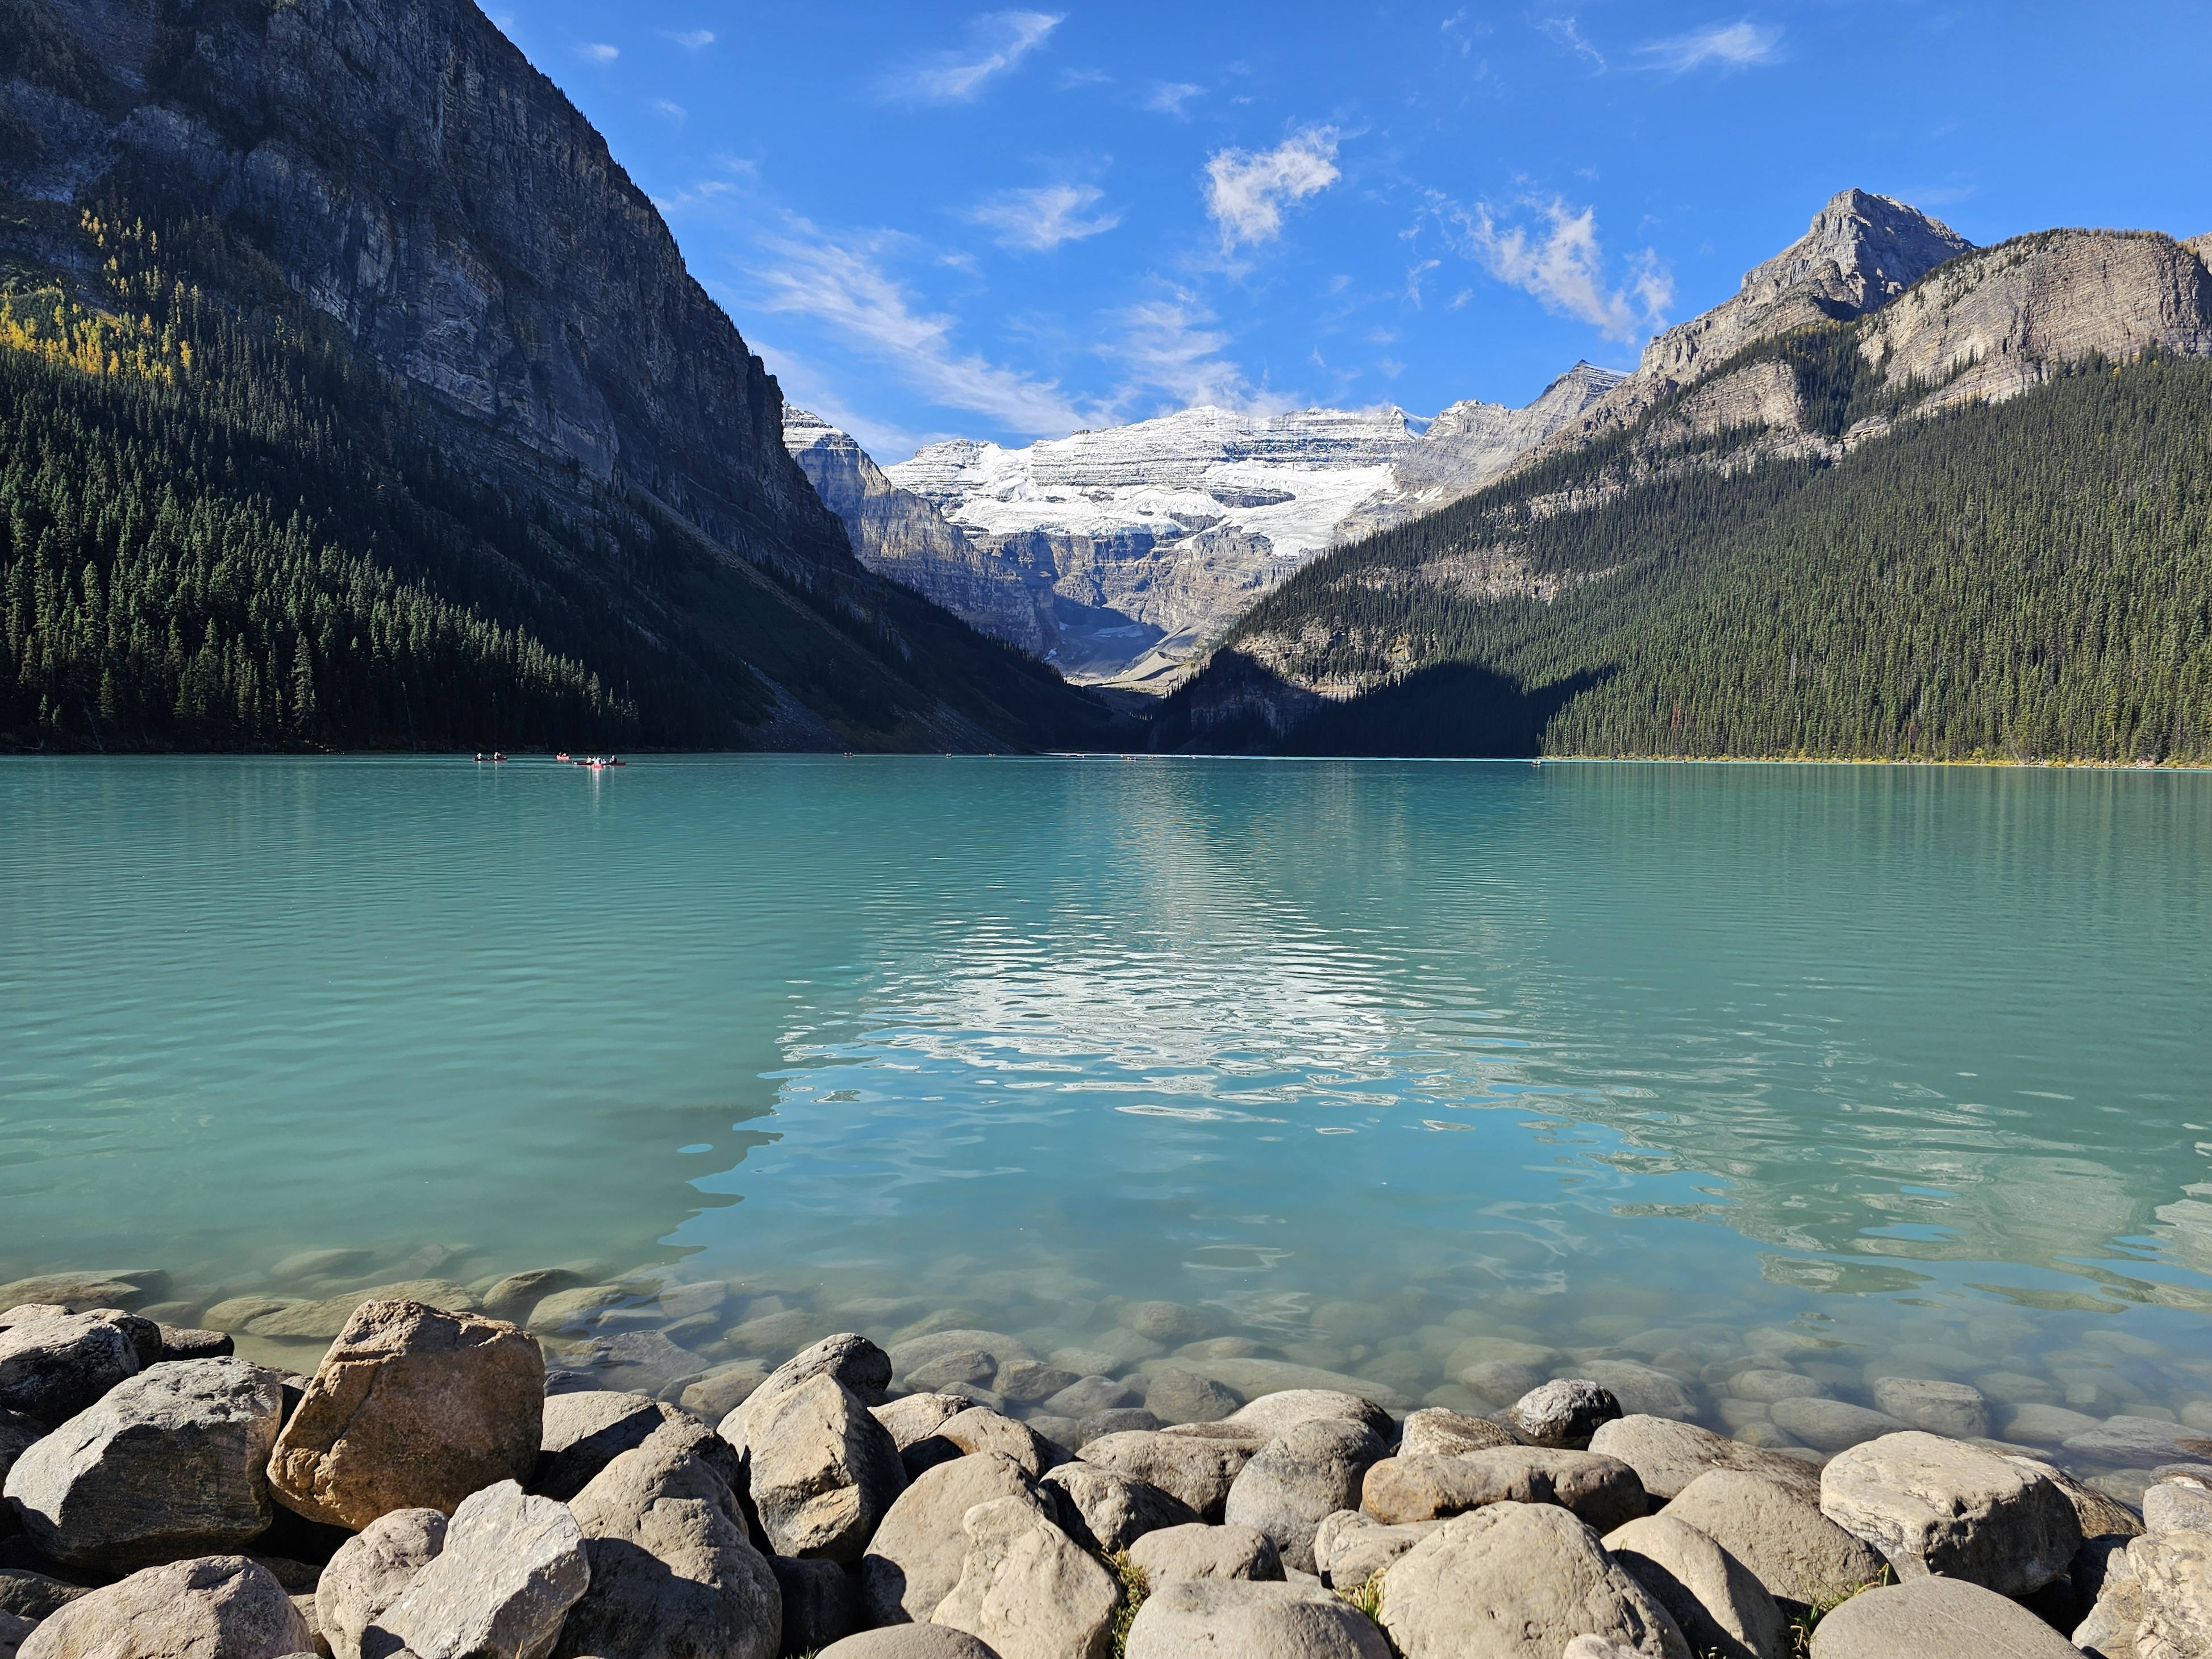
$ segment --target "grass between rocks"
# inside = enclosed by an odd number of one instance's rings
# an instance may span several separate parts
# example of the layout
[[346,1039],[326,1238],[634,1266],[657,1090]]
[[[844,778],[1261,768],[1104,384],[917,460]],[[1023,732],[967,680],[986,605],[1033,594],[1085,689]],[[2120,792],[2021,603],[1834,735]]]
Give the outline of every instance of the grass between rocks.
[[1794,1659],[1809,1659],[1814,1632],[1820,1621],[1844,1602],[1862,1593],[1894,1582],[1890,1569],[1886,1567],[1873,1578],[1856,1585],[1825,1595],[1790,1619],[1788,1630]]
[[1382,1623],[1380,1616],[1382,1582],[1385,1570],[1379,1569],[1356,1588],[1338,1592],[1343,1600],[1372,1623],[1381,1633],[1393,1659],[1402,1659],[1401,1653],[1390,1632]]
[[1110,1632],[1110,1659],[1125,1659],[1129,1629],[1150,1592],[1149,1577],[1145,1570],[1132,1561],[1126,1549],[1103,1554],[1098,1558],[1116,1579],[1121,1592]]

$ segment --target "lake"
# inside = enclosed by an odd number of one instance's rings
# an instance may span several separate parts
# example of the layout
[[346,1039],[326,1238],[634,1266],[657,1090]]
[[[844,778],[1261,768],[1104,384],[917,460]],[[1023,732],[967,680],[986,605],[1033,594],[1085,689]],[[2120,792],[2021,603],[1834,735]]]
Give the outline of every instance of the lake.
[[[2112,1417],[2144,1425],[2069,1454],[2138,1486],[2160,1424],[2212,1435],[2212,775],[1929,768],[974,757],[651,757],[597,775],[537,759],[21,758],[0,764],[0,1273],[165,1268],[164,1314],[429,1277],[468,1285],[552,1265],[629,1292],[599,1329],[571,1328],[553,1359],[689,1371],[778,1358],[823,1331],[981,1328],[1136,1383],[1172,1360],[1241,1391],[1297,1367],[1359,1377],[1394,1401],[1489,1409],[1520,1375],[1589,1374],[1765,1444],[1820,1437],[1743,1375],[1867,1408],[1887,1375],[1973,1382],[2019,1443],[2052,1448]],[[280,1280],[273,1265],[307,1249],[366,1251]],[[658,1359],[592,1348],[614,1330],[653,1333]],[[320,1343],[241,1344],[310,1367]]]

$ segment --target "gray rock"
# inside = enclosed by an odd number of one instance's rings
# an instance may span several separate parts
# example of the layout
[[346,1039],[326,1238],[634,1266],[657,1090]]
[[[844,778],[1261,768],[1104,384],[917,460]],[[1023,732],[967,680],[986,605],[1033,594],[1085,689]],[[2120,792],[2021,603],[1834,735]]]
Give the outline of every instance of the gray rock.
[[1200,1358],[1184,1352],[1176,1362],[1188,1369],[1197,1370],[1232,1389],[1249,1401],[1284,1393],[1316,1393],[1352,1395],[1387,1413],[1411,1410],[1416,1403],[1399,1388],[1369,1378],[1349,1375],[1316,1365],[1262,1358]]
[[1791,1370],[1755,1368],[1736,1373],[1727,1380],[1731,1396],[1741,1400],[1771,1403],[1786,1399],[1821,1395],[1825,1391],[1821,1384],[1813,1377]]
[[465,1286],[443,1279],[428,1279],[402,1281],[353,1291],[304,1303],[290,1304],[249,1320],[244,1328],[246,1334],[272,1339],[331,1340],[343,1332],[358,1308],[373,1302],[407,1301],[447,1311],[473,1311],[476,1300]]
[[564,1620],[554,1651],[555,1659],[621,1656],[621,1659],[775,1659],[781,1644],[781,1596],[772,1569],[748,1540],[742,1514],[726,1480],[702,1458],[659,1436],[614,1459],[569,1506],[586,1541],[589,1585]]
[[1172,1346],[1210,1337],[1218,1329],[1218,1321],[1201,1310],[1170,1302],[1156,1300],[1134,1304],[1123,1308],[1120,1316],[1122,1324],[1146,1339]]
[[1709,1470],[1669,1502],[1661,1513],[1698,1529],[1744,1564],[1787,1612],[1793,1614],[1850,1593],[1882,1576],[1886,1564],[1878,1552],[1827,1517],[1797,1492],[1746,1470]]
[[830,1560],[772,1556],[768,1559],[781,1595],[782,1652],[787,1656],[814,1654],[853,1633],[860,1622],[859,1588],[846,1568]]
[[2154,1483],[2144,1491],[2142,1523],[2147,1531],[2158,1532],[2187,1529],[2212,1533],[2212,1492],[2192,1481],[2169,1480]]
[[1073,1543],[1026,1496],[991,1500],[971,1507],[963,1520],[968,1541],[960,1578],[932,1613],[931,1623],[973,1634],[1004,1659],[1106,1659],[1120,1591],[1115,1577]]
[[1051,1398],[1080,1380],[1074,1372],[1041,1362],[1016,1361],[1000,1368],[994,1381],[994,1390],[1017,1405],[1034,1405]]
[[1704,1474],[1717,1468],[1758,1474],[1817,1507],[1820,1497],[1820,1471],[1797,1460],[1733,1441],[1698,1425],[1644,1415],[1632,1415],[1601,1426],[1593,1437],[1590,1450],[1619,1458],[1634,1468],[1649,1494],[1662,1500],[1673,1498]]
[[2212,1651],[2212,1533],[2190,1529],[2154,1531],[2130,1541],[2126,1554],[2141,1590],[2144,1614],[2136,1633],[2136,1659],[2202,1659]]
[[1556,1379],[1527,1393],[1504,1413],[1504,1422],[1534,1446],[1586,1450],[1597,1427],[1624,1416],[1620,1402],[1608,1388],[1588,1379]]
[[155,1269],[125,1269],[102,1272],[66,1272],[21,1279],[0,1286],[0,1308],[14,1309],[24,1304],[43,1304],[76,1309],[106,1306],[136,1309],[167,1293],[170,1274]]
[[234,1358],[167,1363],[124,1379],[105,1396],[24,1451],[6,1476],[6,1498],[34,1541],[54,1560],[115,1572],[241,1548],[267,1528],[273,1514],[265,1469],[282,1422],[283,1400],[277,1373]]
[[1151,1372],[1143,1405],[1166,1424],[1184,1424],[1217,1421],[1227,1418],[1243,1403],[1240,1396],[1224,1386],[1207,1377],[1178,1367],[1163,1367]]
[[848,1637],[822,1650],[815,1659],[1000,1659],[988,1646],[965,1632],[927,1625],[902,1625],[860,1632]]
[[1220,1521],[1232,1481],[1261,1448],[1249,1439],[1219,1439],[1174,1434],[1165,1431],[1112,1433],[1085,1443],[1082,1461],[1120,1472],[1158,1487],[1185,1504],[1203,1520]]
[[1905,1423],[1886,1413],[1835,1400],[1816,1397],[1803,1397],[1777,1401],[1769,1408],[1772,1422],[1802,1443],[1823,1451],[1838,1452],[1908,1428]]
[[576,1285],[546,1295],[532,1306],[525,1325],[529,1331],[544,1336],[556,1336],[588,1331],[596,1326],[603,1311],[629,1300],[631,1293],[618,1285]]
[[564,1502],[573,1498],[617,1455],[641,1445],[652,1433],[682,1415],[677,1409],[640,1393],[592,1390],[550,1396],[545,1402],[541,1424],[541,1460],[531,1491]]
[[759,1360],[745,1359],[712,1367],[682,1389],[679,1399],[682,1408],[717,1424],[757,1390],[769,1375],[767,1367]]
[[995,1366],[1021,1360],[1035,1361],[1038,1357],[1024,1344],[1005,1334],[971,1328],[931,1333],[893,1343],[888,1352],[896,1376],[907,1378],[918,1368],[948,1355],[972,1350],[988,1356]]
[[1102,1376],[1094,1375],[1079,1378],[1043,1401],[1042,1408],[1049,1413],[1082,1420],[1105,1412],[1141,1406],[1142,1395],[1124,1382]]
[[2094,1431],[2101,1427],[2100,1419],[2065,1407],[2043,1402],[2029,1402],[2020,1405],[2003,1418],[2002,1432],[2006,1439],[2031,1445],[2057,1447],[2074,1436]]
[[1446,1522],[1441,1520],[1389,1526],[1356,1510],[1346,1510],[1325,1517],[1316,1530],[1314,1548],[1318,1578],[1326,1586],[1347,1594],[1356,1590]]
[[311,1648],[313,1639],[306,1621],[274,1575],[241,1556],[206,1557],[149,1568],[76,1599],[41,1621],[19,1650],[19,1659],[278,1659]]
[[15,1326],[67,1316],[76,1310],[63,1304],[30,1303],[12,1306],[0,1311],[0,1330],[10,1328]]
[[1182,1578],[1167,1581],[1153,1590],[1130,1625],[1126,1648],[1127,1659],[1389,1659],[1389,1648],[1379,1628],[1339,1598],[1309,1588],[1230,1578]]
[[947,1419],[935,1432],[969,1455],[989,1450],[1010,1456],[1034,1476],[1039,1476],[1072,1455],[1046,1439],[1026,1425],[986,1407],[972,1407]]
[[1682,1380],[1655,1367],[1628,1361],[1586,1361],[1576,1367],[1583,1378],[1599,1384],[1614,1395],[1625,1414],[1641,1414],[1686,1421],[1699,1414],[1696,1395]]
[[870,1409],[872,1414],[890,1432],[901,1452],[918,1442],[935,1435],[945,1422],[970,1407],[971,1402],[960,1396],[947,1394],[927,1393],[905,1395]]
[[2144,1609],[2141,1586],[2127,1553],[2127,1540],[2106,1537],[2088,1540],[2069,1570],[2074,1577],[2075,1600],[2081,1620],[2070,1635],[2074,1645],[2100,1659],[2136,1659],[2136,1639],[2142,1623]]
[[988,1451],[939,1465],[918,1477],[890,1507],[870,1542],[861,1561],[861,1592],[866,1618],[872,1625],[927,1621],[961,1577],[968,1542],[962,1523],[967,1510],[978,1504],[1008,1497],[1024,1498],[1045,1513],[1036,1480],[1014,1459]]
[[1283,1580],[1285,1571],[1274,1541],[1253,1527],[1237,1525],[1182,1524],[1146,1534],[1128,1551],[1132,1563],[1145,1571],[1155,1587],[1170,1581],[1188,1579]]
[[2111,1535],[2127,1537],[2137,1536],[2145,1529],[2142,1516],[2121,1501],[2080,1481],[2056,1466],[2041,1460],[2010,1454],[2007,1459],[2045,1478],[2060,1489],[2073,1507],[2084,1540]]
[[1253,1527],[1273,1540],[1287,1566],[1303,1572],[1315,1572],[1314,1535],[1322,1520],[1334,1512],[1358,1506],[1364,1476],[1385,1451],[1381,1438],[1364,1423],[1345,1419],[1316,1419],[1297,1425],[1271,1441],[1237,1474],[1225,1501],[1223,1516],[1229,1524]]
[[1325,1388],[1289,1387],[1261,1394],[1226,1419],[1227,1423],[1256,1434],[1262,1443],[1304,1422],[1321,1419],[1344,1419],[1363,1422],[1389,1444],[1396,1427],[1384,1407],[1366,1395]]
[[1079,1422],[1073,1444],[1079,1448],[1107,1435],[1125,1432],[1157,1431],[1168,1426],[1149,1411],[1139,1407],[1111,1409],[1090,1414]]
[[1522,1443],[1511,1431],[1497,1423],[1436,1407],[1413,1412],[1405,1419],[1397,1450],[1398,1455],[1454,1455]]
[[369,1624],[362,1645],[375,1659],[390,1652],[382,1637],[422,1659],[545,1659],[571,1607],[581,1597],[590,1579],[582,1534],[570,1509],[554,1499],[526,1495],[517,1482],[507,1481],[476,1492],[460,1504],[448,1523],[441,1551],[418,1571],[398,1597]]
[[2212,1437],[2185,1425],[2154,1419],[2116,1414],[2093,1430],[2068,1437],[2063,1448],[2076,1455],[2137,1467],[2149,1467],[2161,1462],[2212,1455]]
[[2034,1614],[2003,1596],[1966,1581],[1933,1577],[1863,1591],[1826,1614],[1814,1632],[1811,1659],[2081,1659],[2080,1651]]
[[21,1644],[32,1634],[35,1627],[33,1621],[16,1614],[0,1610],[0,1659],[16,1659]]
[[1392,1525],[1448,1517],[1500,1503],[1559,1506],[1571,1510],[1585,1523],[1608,1531],[1648,1512],[1648,1498],[1632,1468],[1616,1459],[1595,1452],[1516,1446],[1445,1458],[1423,1455],[1383,1459],[1367,1470],[1359,1507],[1370,1517]]
[[213,1330],[158,1324],[162,1360],[175,1361],[228,1357],[235,1353],[234,1340],[229,1334]]
[[1539,1385],[1544,1377],[1535,1365],[1516,1359],[1494,1358],[1480,1360],[1459,1368],[1455,1374],[1460,1383],[1492,1403],[1493,1408],[1501,1408]]
[[280,1282],[289,1283],[323,1278],[342,1279],[363,1274],[374,1264],[375,1251],[359,1248],[326,1248],[301,1250],[279,1260],[270,1269],[270,1276]]
[[364,1635],[443,1548],[448,1518],[436,1510],[419,1508],[390,1512],[341,1545],[320,1576],[316,1589],[314,1622],[337,1659],[362,1659]]
[[1126,1548],[1146,1534],[1164,1528],[1193,1523],[1198,1518],[1188,1506],[1160,1489],[1115,1470],[1101,1468],[1079,1461],[1059,1466],[1043,1476],[1042,1486],[1055,1498],[1058,1518],[1063,1528],[1082,1546],[1109,1553]]
[[883,1517],[908,1484],[896,1440],[854,1393],[825,1370],[785,1386],[773,1377],[723,1425],[722,1435],[744,1455],[748,1490],[774,1553],[856,1562]]
[[[24,1452],[46,1435],[46,1426],[18,1413],[0,1411],[0,1492],[4,1492],[6,1480],[15,1462]],[[0,1538],[5,1538],[21,1528],[14,1508],[0,1500]]]
[[1604,1552],[1596,1534],[1565,1510],[1552,1505],[1500,1502],[1454,1518],[1400,1559],[1382,1576],[1379,1620],[1406,1659],[1553,1659],[1571,1638],[1586,1634],[1604,1638],[1653,1659],[1691,1659],[1689,1648],[1663,1607]]
[[2004,1595],[2024,1595],[2040,1589],[2063,1572],[2082,1541],[2075,1511],[2063,1492],[2027,1465],[1970,1445],[1913,1430],[1882,1437],[1838,1455],[1823,1471],[1821,1509],[1831,1519],[1882,1553],[1905,1578],[1926,1573],[1979,1583]]
[[37,1622],[88,1592],[83,1588],[50,1576],[20,1568],[0,1568],[0,1610]]
[[17,1413],[50,1428],[88,1408],[116,1385],[141,1369],[136,1346],[124,1329],[110,1321],[88,1314],[39,1319],[0,1331],[0,1409]]
[[1699,1659],[1794,1659],[1784,1613],[1771,1595],[1752,1571],[1704,1531],[1665,1514],[1635,1520],[1603,1538],[1604,1547],[1613,1558],[1666,1608]]
[[105,1307],[82,1310],[87,1317],[104,1319],[123,1330],[133,1346],[141,1371],[166,1358],[161,1327],[156,1322],[128,1313],[119,1309]]
[[903,1381],[911,1389],[936,1391],[960,1385],[989,1386],[997,1372],[997,1362],[990,1353],[980,1349],[965,1349],[942,1355],[919,1365],[904,1374]]
[[490,1316],[510,1323],[528,1324],[537,1306],[548,1297],[580,1286],[583,1277],[570,1269],[555,1267],[527,1271],[506,1276],[491,1284],[480,1297],[482,1310]]
[[1962,1382],[1887,1376],[1875,1382],[1872,1393],[1881,1411],[1917,1429],[1955,1438],[1981,1438],[1989,1436],[1990,1425],[1988,1401],[1978,1389]]

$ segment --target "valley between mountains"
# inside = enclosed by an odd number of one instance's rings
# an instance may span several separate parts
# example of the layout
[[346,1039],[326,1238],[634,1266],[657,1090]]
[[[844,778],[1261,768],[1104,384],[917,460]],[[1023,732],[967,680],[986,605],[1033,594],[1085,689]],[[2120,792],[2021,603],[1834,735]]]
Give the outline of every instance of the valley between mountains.
[[11,0],[0,73],[0,737],[16,748],[1080,748],[1371,753],[1796,756],[2179,763],[2212,759],[2212,237],[2059,228],[1980,249],[1905,202],[1845,189],[1719,304],[1654,337],[1631,374],[1576,363],[1522,409],[1467,399],[1423,419],[1395,408],[1261,413],[1204,407],[1012,448],[959,439],[881,465],[846,434],[794,407],[686,268],[665,224],[581,115],[467,0],[390,0],[354,8],[209,0],[149,14],[116,0]]

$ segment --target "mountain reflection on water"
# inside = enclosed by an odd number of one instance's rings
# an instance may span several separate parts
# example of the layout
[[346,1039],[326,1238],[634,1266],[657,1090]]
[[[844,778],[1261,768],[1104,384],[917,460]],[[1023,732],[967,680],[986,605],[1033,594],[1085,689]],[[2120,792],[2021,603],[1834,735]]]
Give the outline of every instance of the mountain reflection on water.
[[2123,1316],[2185,1360],[2210,1357],[2212,1078],[2212,776],[1927,769],[817,757],[641,760],[610,780],[528,763],[66,760],[0,768],[0,1276],[138,1259],[188,1270],[201,1294],[252,1284],[276,1257],[307,1245],[467,1243],[469,1276],[589,1257],[611,1272],[658,1261],[799,1302],[930,1297],[984,1316],[1015,1293],[1109,1322],[1115,1296],[1213,1304],[1271,1341],[1315,1339],[1345,1305],[1479,1312],[1564,1340],[1577,1322],[1826,1321],[1863,1330],[1983,1319],[1993,1353],[2063,1346]]

